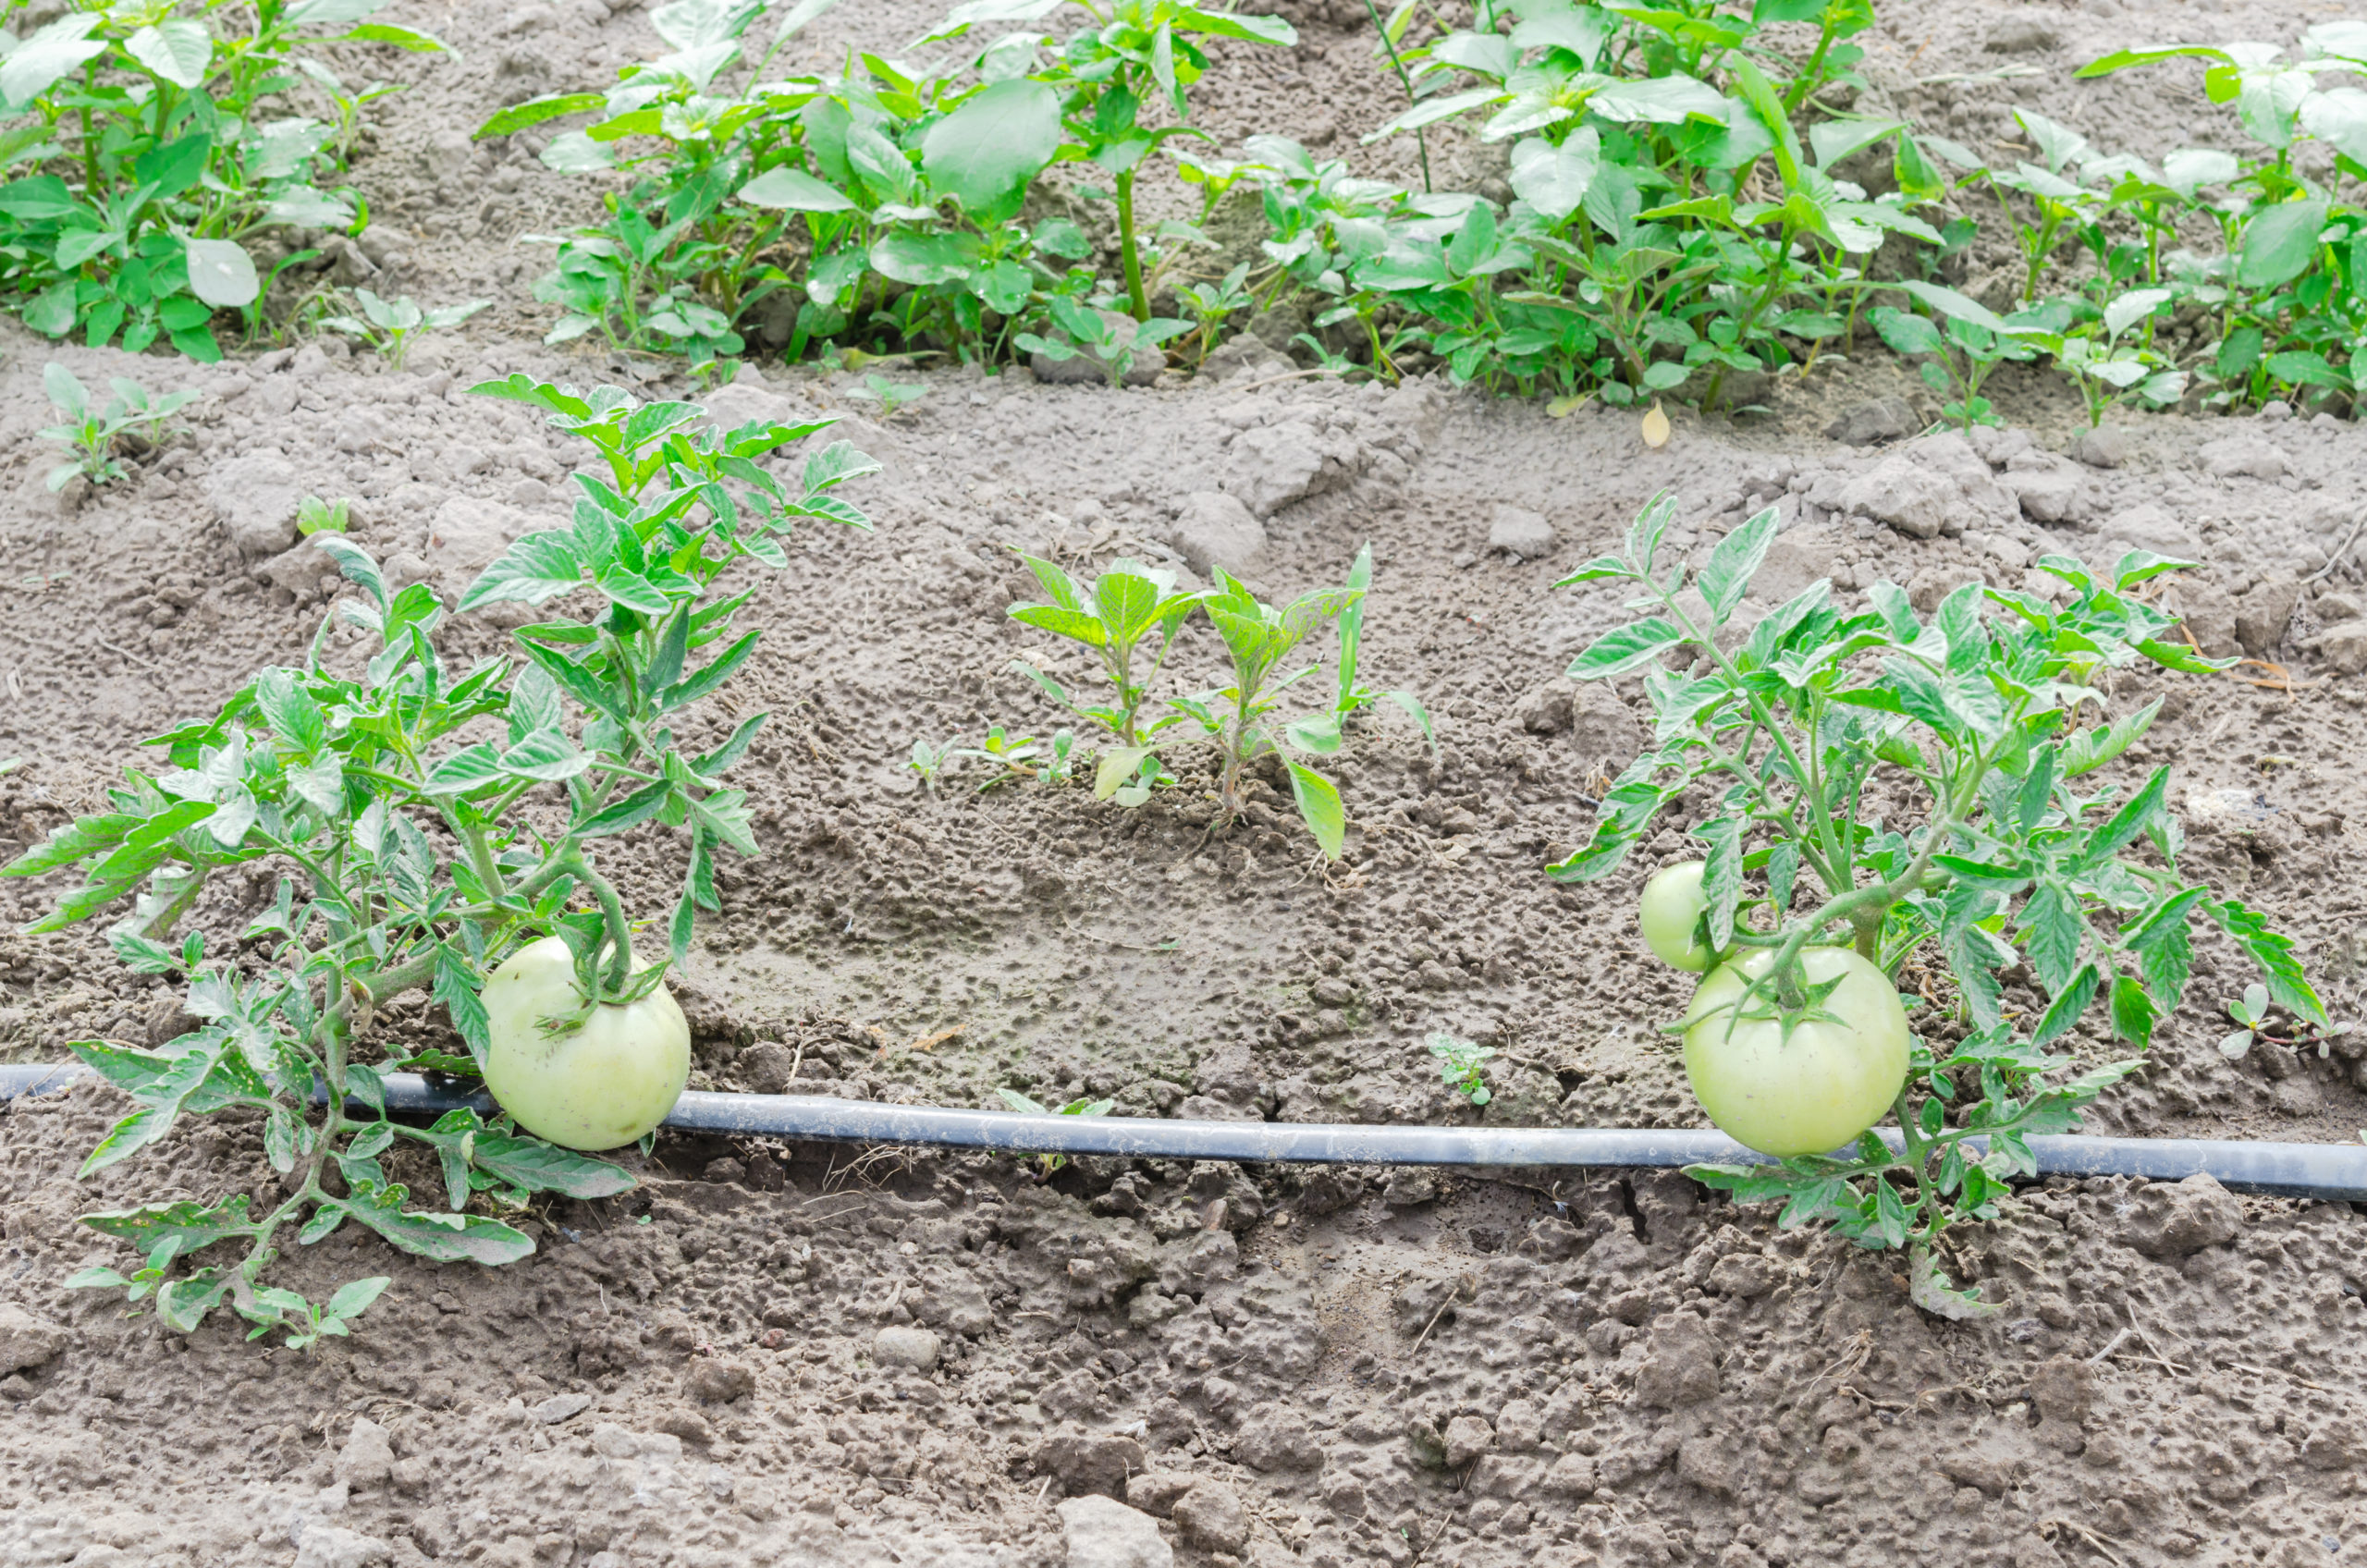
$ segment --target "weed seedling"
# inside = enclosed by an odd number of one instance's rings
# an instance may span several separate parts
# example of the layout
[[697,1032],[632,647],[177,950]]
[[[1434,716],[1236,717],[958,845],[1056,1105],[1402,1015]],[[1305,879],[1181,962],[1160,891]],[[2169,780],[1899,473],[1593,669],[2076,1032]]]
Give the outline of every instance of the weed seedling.
[[1001,726],[992,727],[979,747],[957,749],[950,755],[976,759],[995,766],[999,770],[976,787],[982,794],[1000,785],[1020,780],[1066,782],[1073,762],[1074,733],[1061,729],[1042,744],[1030,736],[1010,736]]
[[1384,698],[1395,704],[1413,718],[1435,753],[1437,745],[1432,717],[1412,692],[1400,689],[1375,692],[1360,684],[1360,653],[1364,594],[1369,588],[1373,568],[1370,544],[1361,547],[1348,575],[1346,586],[1359,596],[1340,613],[1336,623],[1338,641],[1335,694],[1332,715],[1334,731],[1343,732],[1357,713]]
[[1460,1039],[1448,1033],[1439,1032],[1429,1036],[1428,1051],[1440,1061],[1441,1081],[1476,1108],[1485,1108],[1492,1098],[1492,1092],[1485,1082],[1484,1064],[1500,1054],[1495,1049]]
[[1903,280],[1885,287],[1907,292],[1932,307],[1938,320],[1881,305],[1869,312],[1869,318],[1885,343],[1901,355],[1924,356],[1919,371],[1927,385],[1952,399],[1942,407],[1942,417],[1968,431],[1973,425],[2000,423],[1981,390],[1991,372],[2006,360],[2027,361],[2036,357],[2031,339],[2046,331],[2045,322],[2001,317],[1958,291],[1919,280]]
[[60,491],[78,474],[96,485],[122,478],[126,471],[114,456],[118,441],[128,435],[143,447],[162,445],[165,419],[198,396],[194,390],[177,391],[153,398],[136,383],[122,377],[110,378],[112,397],[103,410],[94,408],[88,389],[63,365],[52,361],[44,366],[43,386],[62,422],[38,432],[42,438],[59,443],[74,454],[71,459],[52,468],[45,478],[48,490]]
[[[1062,708],[1108,730],[1117,746],[1103,754],[1096,780],[1096,798],[1108,799],[1139,770],[1150,753],[1152,738],[1182,718],[1174,714],[1144,724],[1140,712],[1181,626],[1202,595],[1176,591],[1174,573],[1121,557],[1083,590],[1058,564],[1022,555],[1049,602],[1014,605],[1008,612],[1012,619],[1094,649],[1116,692],[1113,703],[1086,705],[1041,668],[1021,658],[1009,668],[1029,678]],[[1155,635],[1156,653],[1146,649]]]
[[349,497],[327,503],[319,496],[307,495],[300,500],[297,519],[300,535],[308,536],[324,532],[344,535],[349,530],[351,502]]
[[[1105,1117],[1114,1107],[1114,1099],[1075,1098],[1056,1109],[1048,1107],[1021,1092],[1008,1088],[999,1088],[998,1095],[1013,1110],[1024,1114],[1040,1116],[1055,1115],[1086,1117]],[[1069,1157],[1060,1153],[1047,1153],[1037,1157],[1037,1181],[1046,1180],[1069,1163]]]
[[1159,317],[1135,322],[1115,312],[1101,312],[1062,294],[1052,298],[1048,309],[1067,339],[1049,338],[1033,332],[1020,332],[1012,340],[1020,349],[1062,362],[1088,352],[1102,365],[1110,386],[1122,386],[1140,355],[1159,354],[1159,345],[1186,330],[1191,324],[1177,319]]
[[493,303],[490,300],[479,300],[450,307],[424,311],[407,296],[386,301],[365,288],[354,290],[363,316],[338,315],[323,320],[322,326],[360,339],[385,359],[391,369],[401,371],[419,338],[428,332],[457,326]]
[[1282,753],[1300,815],[1328,857],[1338,859],[1343,847],[1346,817],[1335,785],[1297,760],[1294,752],[1328,755],[1340,748],[1339,722],[1333,713],[1276,729],[1267,720],[1279,704],[1280,692],[1316,668],[1310,663],[1284,675],[1280,668],[1310,634],[1362,598],[1362,589],[1343,586],[1307,593],[1279,610],[1260,602],[1246,586],[1219,567],[1218,588],[1202,598],[1201,606],[1230,653],[1233,668],[1233,684],[1174,702],[1217,741],[1222,755],[1220,801],[1226,822],[1240,816],[1243,807],[1241,778],[1245,765],[1270,750]]
[[926,385],[896,383],[886,376],[874,373],[865,375],[864,386],[847,389],[848,396],[879,404],[882,420],[892,419],[904,408],[919,400],[927,391]]

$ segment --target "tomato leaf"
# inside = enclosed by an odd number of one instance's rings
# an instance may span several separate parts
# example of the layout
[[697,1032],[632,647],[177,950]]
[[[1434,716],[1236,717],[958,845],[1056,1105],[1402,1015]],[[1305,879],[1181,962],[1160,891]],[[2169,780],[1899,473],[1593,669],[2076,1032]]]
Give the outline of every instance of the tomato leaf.
[[516,1261],[536,1250],[533,1239],[500,1222],[480,1217],[404,1211],[409,1191],[399,1184],[380,1185],[364,1178],[350,1182],[350,1196],[322,1207],[337,1209],[406,1252],[438,1261],[472,1261],[490,1266]]
[[1721,540],[1699,575],[1696,585],[1709,607],[1715,624],[1723,625],[1747,594],[1750,580],[1759,569],[1778,530],[1778,513],[1772,506],[1752,516]]
[[1654,617],[1609,632],[1588,646],[1567,669],[1569,677],[1578,680],[1608,679],[1625,674],[1684,641],[1683,631],[1664,619]]

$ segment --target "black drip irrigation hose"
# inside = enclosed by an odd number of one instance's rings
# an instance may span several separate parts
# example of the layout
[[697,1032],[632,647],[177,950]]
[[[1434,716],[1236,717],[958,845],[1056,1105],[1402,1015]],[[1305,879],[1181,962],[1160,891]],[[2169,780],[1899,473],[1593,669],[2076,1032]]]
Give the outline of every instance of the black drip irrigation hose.
[[[1679,1167],[1696,1164],[1760,1164],[1766,1158],[1719,1133],[1695,1131],[1507,1127],[1380,1126],[1044,1115],[895,1105],[829,1097],[690,1091],[683,1094],[663,1125],[674,1131],[868,1143],[987,1148],[1014,1153],[1267,1162],[1528,1167]],[[2167,1182],[2207,1173],[2230,1190],[2318,1200],[2367,1202],[2367,1145],[2038,1135],[2028,1139],[2041,1176],[2136,1176]],[[491,1097],[406,1073],[381,1074],[388,1110],[431,1117],[465,1106],[490,1115]],[[0,1100],[61,1089],[92,1073],[79,1062],[43,1066],[0,1066]],[[1895,1149],[1896,1133],[1882,1133]]]

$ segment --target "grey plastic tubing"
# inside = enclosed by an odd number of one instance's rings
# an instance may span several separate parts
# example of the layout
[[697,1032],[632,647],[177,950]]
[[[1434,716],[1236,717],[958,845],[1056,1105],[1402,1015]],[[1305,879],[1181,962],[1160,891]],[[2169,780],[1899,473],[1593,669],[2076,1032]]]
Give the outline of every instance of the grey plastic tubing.
[[[663,1125],[674,1131],[893,1145],[926,1145],[1049,1154],[1264,1162],[1503,1167],[1630,1168],[1763,1163],[1766,1158],[1714,1132],[1659,1130],[1357,1125],[1045,1115],[886,1104],[832,1097],[690,1091],[683,1094]],[[2230,1190],[2321,1200],[2367,1202],[2367,1145],[2036,1135],[2028,1138],[2041,1176],[2136,1176],[2169,1182],[2206,1172]],[[490,1113],[491,1099],[403,1072],[383,1074],[388,1110],[433,1117],[465,1106]],[[80,1062],[42,1066],[0,1066],[0,1100],[58,1090],[92,1073]],[[1895,1147],[1895,1132],[1882,1134]]]

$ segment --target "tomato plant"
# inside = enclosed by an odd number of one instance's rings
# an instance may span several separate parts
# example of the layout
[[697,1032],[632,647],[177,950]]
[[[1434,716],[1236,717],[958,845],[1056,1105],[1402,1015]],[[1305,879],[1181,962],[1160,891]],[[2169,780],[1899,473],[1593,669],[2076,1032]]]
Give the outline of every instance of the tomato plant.
[[[1825,1029],[1886,1034],[1849,974],[1832,973],[1814,949],[1844,943],[1891,984],[1908,962],[1945,972],[1944,993],[1910,1038],[1890,1138],[1859,1122],[1855,1145],[1835,1154],[1771,1146],[1780,1164],[1697,1166],[1695,1176],[1746,1201],[1783,1199],[1785,1225],[1829,1221],[1862,1245],[1907,1249],[1918,1303],[1953,1316],[1986,1308],[1946,1284],[1931,1248],[1950,1222],[1992,1217],[2010,1178],[2036,1174],[2028,1135],[2068,1131],[2084,1105],[2142,1064],[2140,1053],[2082,1068],[2065,1049],[2075,1028],[2101,1010],[2103,1034],[2142,1054],[2160,1021],[2178,1006],[2191,966],[2190,924],[2207,915],[2256,961],[2270,998],[2319,1030],[2330,1025],[2288,939],[2238,900],[2215,898],[2177,869],[2184,835],[2165,803],[2167,768],[2083,790],[2080,780],[2116,760],[2152,724],[2159,701],[2089,728],[2085,711],[2106,704],[2098,675],[2141,663],[2203,674],[2224,667],[2171,637],[2176,621],[2133,591],[2188,564],[2133,550],[2101,582],[2076,559],[2049,554],[2037,564],[2063,584],[2057,595],[1966,584],[1921,619],[1897,586],[1876,582],[1852,614],[1822,580],[1748,622],[1735,619],[1778,524],[1771,508],[1727,533],[1696,571],[1662,554],[1675,503],[1663,494],[1646,506],[1618,553],[1592,559],[1562,583],[1632,583],[1645,615],[1593,642],[1569,669],[1577,680],[1640,676],[1656,713],[1655,741],[1606,791],[1590,840],[1549,871],[1563,881],[1589,882],[1616,869],[1660,813],[1688,792],[1697,802],[1704,936],[1724,965],[1703,983],[1701,1001],[1739,1007],[1755,1050],[1770,1030],[1786,1068],[1806,1072]],[[1860,1087],[1854,1069],[1821,1072],[1836,1105]],[[2004,972],[2020,965],[2033,982],[2008,989]]]
[[[133,1244],[140,1269],[86,1268],[70,1285],[119,1287],[183,1333],[226,1300],[255,1324],[308,1343],[367,1303],[343,1292],[323,1311],[259,1279],[289,1224],[308,1246],[351,1220],[419,1256],[498,1265],[531,1254],[533,1239],[498,1217],[540,1191],[593,1198],[631,1187],[627,1172],[457,1109],[424,1130],[389,1118],[379,1067],[356,1053],[393,1050],[373,1021],[399,997],[424,989],[442,1004],[471,1054],[407,1056],[391,1065],[485,1072],[526,1124],[568,1133],[529,1079],[498,1081],[502,995],[479,996],[485,972],[522,948],[541,977],[523,1011],[590,1055],[645,1009],[685,1047],[663,974],[688,949],[697,910],[716,910],[716,853],[757,851],[744,792],[724,783],[766,718],[753,714],[708,750],[686,747],[676,729],[746,662],[761,633],[732,629],[750,591],[717,596],[719,579],[742,561],[785,565],[779,536],[801,518],[869,526],[834,490],[877,466],[842,441],[805,458],[798,484],[785,484],[763,462],[830,423],[705,431],[694,403],[641,403],[612,386],[585,394],[517,375],[472,390],[536,407],[594,446],[607,473],[582,473],[572,526],[524,534],[468,589],[459,606],[558,601],[585,612],[522,627],[516,655],[448,667],[435,645],[447,608],[424,583],[391,592],[369,553],[333,529],[311,536],[361,591],[335,606],[300,668],[266,668],[210,717],[157,736],[171,766],[111,791],[108,810],[75,820],[5,869],[19,876],[79,865],[81,877],[35,931],[117,913],[108,941],[139,972],[183,976],[192,1029],[153,1051],[75,1041],[74,1052],[137,1104],[81,1167],[87,1176],[160,1141],[182,1117],[241,1107],[263,1112],[264,1148],[288,1196],[261,1216],[245,1191],[85,1216],[85,1224]],[[684,839],[685,882],[663,937],[667,960],[637,966],[622,898],[592,862],[597,841],[654,821]],[[202,910],[209,877],[276,874],[276,897],[218,931],[176,931]],[[432,1148],[447,1189],[442,1206],[418,1199],[378,1158],[400,1139]],[[632,1110],[633,1126],[664,1115],[687,1063],[672,1060]],[[197,1256],[229,1243],[244,1255]]]

